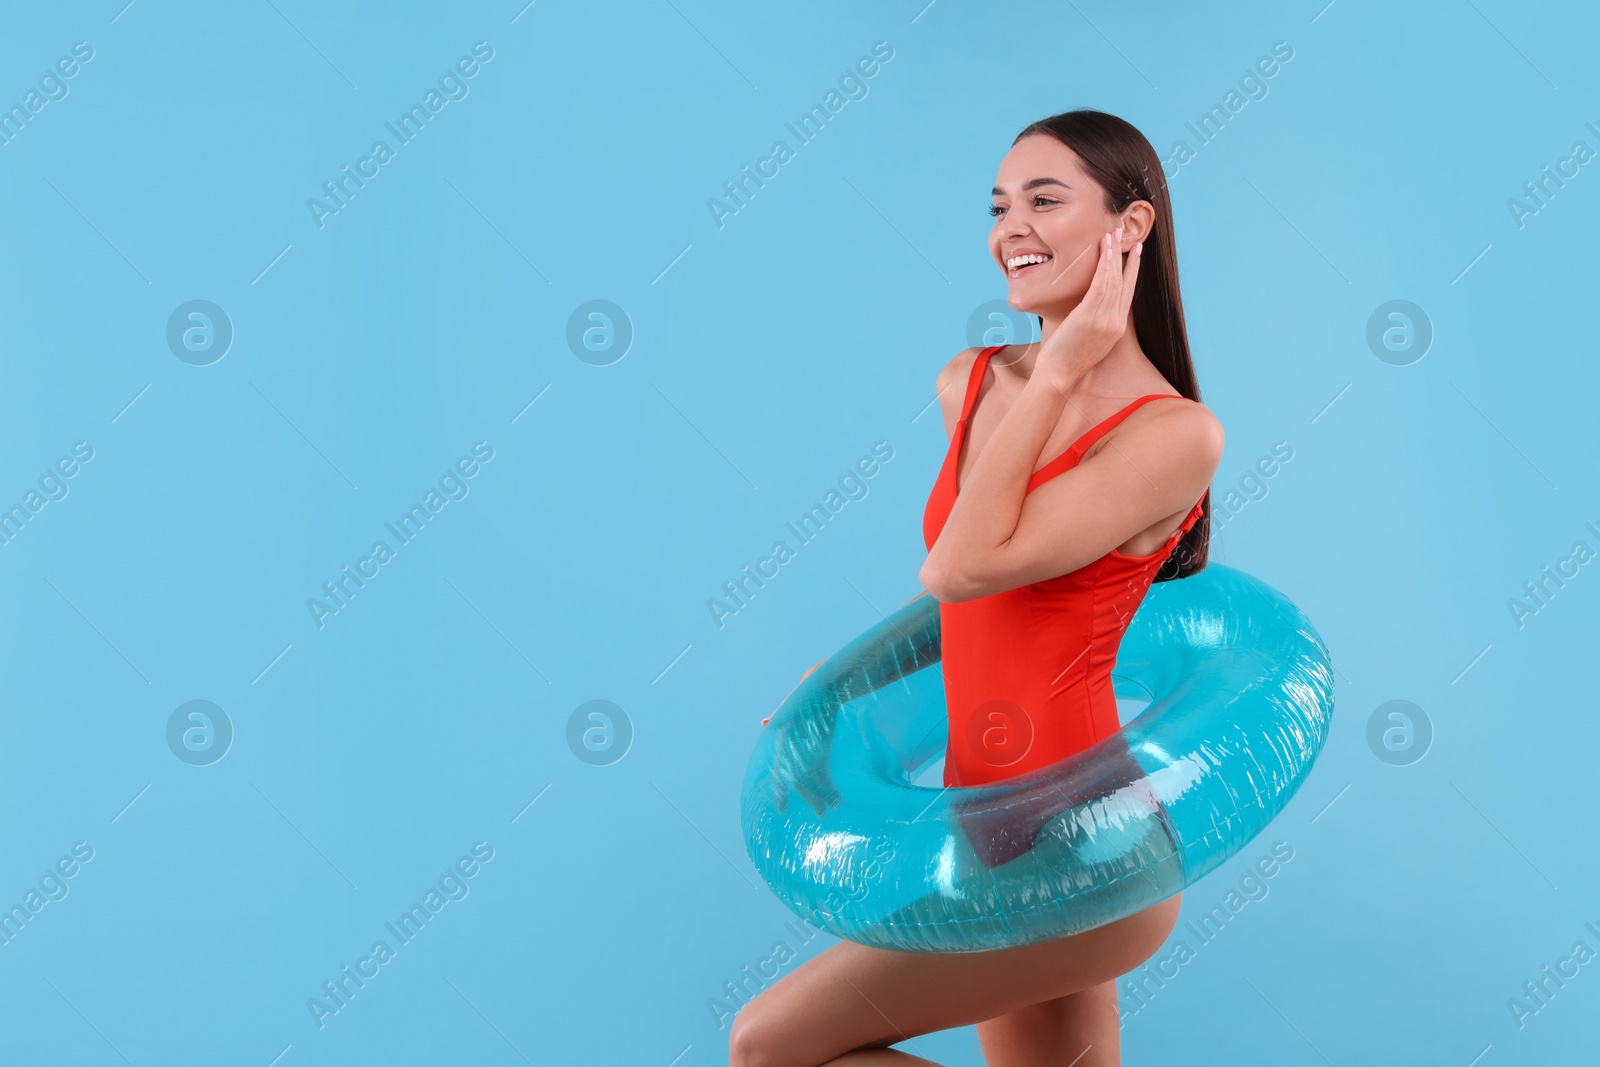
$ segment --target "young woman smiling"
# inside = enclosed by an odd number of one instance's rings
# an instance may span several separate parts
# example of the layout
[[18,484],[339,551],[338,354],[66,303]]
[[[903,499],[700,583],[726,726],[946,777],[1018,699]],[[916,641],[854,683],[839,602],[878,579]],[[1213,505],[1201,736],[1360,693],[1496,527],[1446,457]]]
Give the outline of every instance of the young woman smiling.
[[[1054,763],[1116,733],[1120,724],[1109,678],[1121,636],[1152,581],[1185,576],[1205,566],[1210,483],[1221,459],[1223,428],[1199,399],[1179,295],[1170,201],[1158,156],[1135,127],[1111,115],[1080,108],[1023,129],[998,167],[988,249],[1008,281],[1010,306],[1040,317],[1040,342],[962,351],[935,379],[950,445],[924,514],[923,586],[940,602],[942,662],[950,727],[943,779],[948,787],[994,782]],[[731,1067],[886,1067],[933,1062],[913,1054],[917,1035],[974,1023],[990,1067],[1113,1067],[1121,1062],[1116,980],[1155,953],[1176,925],[1180,894],[1159,904],[1079,934],[1015,949],[961,954],[904,953],[841,941],[758,994],[737,1016],[730,1037]],[[1002,837],[989,826],[962,825],[980,861],[991,867],[1015,858],[1016,824]],[[1058,808],[1016,815],[1027,838],[1072,799]]]

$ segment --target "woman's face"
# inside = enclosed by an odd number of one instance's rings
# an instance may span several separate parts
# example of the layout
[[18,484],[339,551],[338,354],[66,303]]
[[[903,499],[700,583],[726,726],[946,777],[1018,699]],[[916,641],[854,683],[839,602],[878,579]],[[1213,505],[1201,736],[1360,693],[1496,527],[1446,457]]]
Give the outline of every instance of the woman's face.
[[[999,167],[991,209],[996,218],[989,237],[990,252],[1009,281],[1008,301],[1014,310],[1033,313],[1076,305],[1088,289],[1096,267],[1102,234],[1115,229],[1119,218],[1105,210],[1102,188],[1083,171],[1077,154],[1052,136],[1039,134],[1023,138],[1010,149]],[[1049,257],[1040,262],[1011,269],[1010,261],[1029,252]],[[1141,237],[1125,234],[1120,248],[1129,248]]]

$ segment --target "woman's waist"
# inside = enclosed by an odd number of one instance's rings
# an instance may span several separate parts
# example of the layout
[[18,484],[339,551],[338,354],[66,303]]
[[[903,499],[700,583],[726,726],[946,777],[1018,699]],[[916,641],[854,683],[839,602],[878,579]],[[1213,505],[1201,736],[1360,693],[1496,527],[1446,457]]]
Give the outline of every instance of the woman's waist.
[[968,600],[942,603],[942,608],[955,608],[967,613],[985,610],[1014,610],[1021,605],[1044,606],[1057,611],[1082,610],[1088,606],[1127,596],[1134,589],[1142,597],[1166,559],[1156,555],[1142,557],[1126,556],[1113,551],[1073,571]]
[[1131,614],[1111,603],[1099,610],[1066,614],[1032,611],[1012,613],[948,610],[962,608],[962,604],[945,604],[941,606],[940,635],[941,657],[945,664],[965,669],[975,664],[1010,674],[1025,675],[1047,672],[1051,678],[1071,663],[1082,669],[1111,669]]
[[980,666],[965,670],[962,665],[943,664],[944,687],[948,712],[953,718],[974,713],[987,706],[990,710],[1008,707],[1032,719],[1083,714],[1102,716],[1117,706],[1110,665],[1085,666],[1079,663],[1064,662],[1057,668],[1022,672],[997,671]]
[[970,691],[953,690],[947,693],[948,730],[946,753],[946,784],[973,784],[979,781],[995,781],[1063,760],[1116,733],[1120,726],[1117,703],[1109,682],[1103,687],[1085,682],[1048,692],[1030,692],[979,686]]

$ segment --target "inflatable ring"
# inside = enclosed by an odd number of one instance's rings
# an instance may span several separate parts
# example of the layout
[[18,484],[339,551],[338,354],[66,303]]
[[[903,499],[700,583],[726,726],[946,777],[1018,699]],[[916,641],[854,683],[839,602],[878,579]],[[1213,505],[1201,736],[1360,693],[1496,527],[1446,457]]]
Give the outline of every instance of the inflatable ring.
[[800,917],[839,937],[876,947],[919,952],[968,952],[1022,946],[1080,932],[1140,911],[1187,887],[1240,850],[1278,814],[1304,781],[1329,732],[1334,686],[1327,650],[1306,617],[1276,590],[1244,572],[1213,563],[1188,578],[1153,584],[1121,641],[1111,682],[1118,697],[1146,697],[1150,705],[1116,733],[1055,764],[998,783],[944,789],[912,783],[944,751],[947,726],[942,672],[925,670],[940,661],[938,602],[928,594],[917,597],[807,673],[770,719],[748,764],[740,812],[748,856],[777,896]]

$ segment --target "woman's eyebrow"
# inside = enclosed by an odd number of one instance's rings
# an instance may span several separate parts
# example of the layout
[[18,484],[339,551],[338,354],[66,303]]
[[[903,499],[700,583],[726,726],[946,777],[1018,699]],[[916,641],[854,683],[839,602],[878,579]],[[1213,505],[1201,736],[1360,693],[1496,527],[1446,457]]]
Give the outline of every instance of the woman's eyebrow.
[[[1049,177],[1039,177],[1026,182],[1022,187],[1023,192],[1046,185],[1058,185],[1070,189],[1071,187],[1068,183]],[[1006,195],[1000,186],[995,186],[991,194],[997,196]]]

